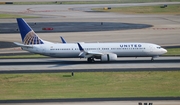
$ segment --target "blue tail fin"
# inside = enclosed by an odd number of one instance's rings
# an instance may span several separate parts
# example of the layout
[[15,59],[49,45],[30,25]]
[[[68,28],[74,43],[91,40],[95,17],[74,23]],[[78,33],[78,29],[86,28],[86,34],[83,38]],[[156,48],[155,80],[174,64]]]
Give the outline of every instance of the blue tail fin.
[[25,21],[25,20],[21,18],[17,18],[17,21],[19,29],[21,34],[22,42],[26,45],[31,45],[40,44],[44,44],[44,43],[38,36],[31,28]]

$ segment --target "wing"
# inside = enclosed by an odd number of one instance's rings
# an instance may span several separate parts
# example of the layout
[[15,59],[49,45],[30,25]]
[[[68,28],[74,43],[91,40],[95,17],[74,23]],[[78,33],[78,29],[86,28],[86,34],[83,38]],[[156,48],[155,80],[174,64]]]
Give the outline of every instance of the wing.
[[87,58],[95,56],[99,56],[103,55],[103,53],[94,51],[85,51],[81,45],[79,44],[81,43],[77,43],[80,50],[81,51],[79,55],[81,57]]

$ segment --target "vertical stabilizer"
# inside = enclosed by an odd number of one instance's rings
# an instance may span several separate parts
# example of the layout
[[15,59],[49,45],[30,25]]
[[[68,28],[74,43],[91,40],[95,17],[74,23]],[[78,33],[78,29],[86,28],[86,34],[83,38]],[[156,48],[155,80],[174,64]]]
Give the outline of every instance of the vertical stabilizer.
[[40,44],[44,44],[44,41],[43,43],[42,38],[41,40],[38,36],[31,28],[26,22],[25,20],[21,18],[17,18],[17,21],[21,36],[22,40],[22,42],[26,45],[33,45]]

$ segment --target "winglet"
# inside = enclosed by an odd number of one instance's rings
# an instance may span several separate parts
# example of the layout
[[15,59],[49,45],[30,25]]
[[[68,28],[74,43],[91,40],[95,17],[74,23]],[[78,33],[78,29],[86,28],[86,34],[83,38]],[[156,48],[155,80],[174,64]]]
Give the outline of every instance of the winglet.
[[60,36],[62,43],[67,43],[63,37],[61,36]]
[[84,50],[80,44],[81,43],[77,43],[80,50],[80,51],[84,51]]

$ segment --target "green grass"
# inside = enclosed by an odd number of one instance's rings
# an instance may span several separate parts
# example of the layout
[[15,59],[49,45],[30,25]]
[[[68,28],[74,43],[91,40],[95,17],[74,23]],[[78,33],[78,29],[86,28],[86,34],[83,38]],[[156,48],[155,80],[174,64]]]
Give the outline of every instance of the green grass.
[[12,4],[17,5],[45,5],[58,4],[60,2],[56,3],[55,4],[55,0],[54,2],[15,2]]
[[180,48],[167,48],[167,52],[168,51],[165,55],[170,55],[171,57],[171,55],[175,56],[180,55]]
[[32,99],[67,98],[96,98],[100,97],[104,98],[109,97],[171,97],[175,97],[180,96],[180,71],[170,71],[168,72],[95,72],[79,73],[75,73],[75,77],[67,76],[71,73],[50,73],[44,74],[46,73],[34,74],[0,74],[0,100],[21,99]]
[[18,18],[37,18],[37,16],[29,16],[23,15],[9,14],[0,14],[0,19],[8,19],[6,18],[10,19],[8,18],[15,18],[13,19]]
[[160,8],[160,6],[143,6],[127,7],[115,7],[108,10],[104,10],[104,8],[94,8],[93,10],[97,11],[110,12],[122,13],[129,14],[176,14],[174,15],[180,14],[180,4],[178,5],[168,5],[168,7],[164,8]]

